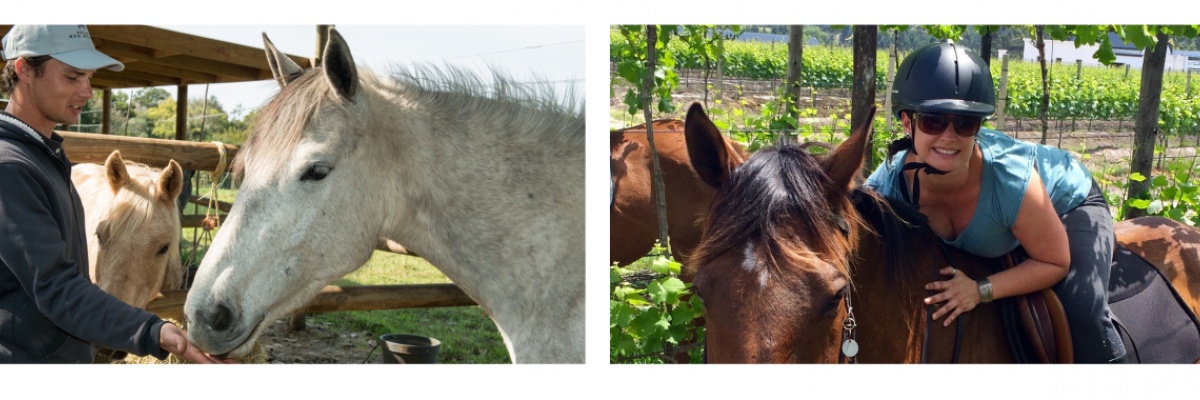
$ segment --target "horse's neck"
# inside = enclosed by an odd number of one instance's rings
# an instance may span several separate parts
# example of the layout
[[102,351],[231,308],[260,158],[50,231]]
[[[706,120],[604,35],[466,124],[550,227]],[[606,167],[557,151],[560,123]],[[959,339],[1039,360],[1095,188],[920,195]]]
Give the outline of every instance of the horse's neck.
[[[943,326],[944,318],[927,325],[927,311],[922,299],[932,294],[923,288],[925,284],[941,278],[935,271],[948,263],[943,254],[952,256],[951,264],[973,278],[985,277],[988,266],[978,263],[979,259],[962,255],[959,251],[947,247],[945,254],[933,241],[919,241],[927,244],[919,248],[906,248],[916,256],[913,262],[897,266],[895,275],[886,271],[884,243],[876,235],[860,235],[858,262],[852,266],[856,288],[854,311],[860,328],[859,341],[863,349],[872,348],[871,353],[863,352],[860,360],[887,363],[920,363],[927,329],[929,337],[929,349],[925,350],[928,362],[951,362],[956,341],[961,351],[959,362],[988,362],[995,363],[1011,361],[995,304],[981,305],[974,310],[959,316],[963,324],[962,338],[958,337],[956,325]],[[929,233],[928,238],[937,239]]]
[[[376,152],[372,157],[393,164],[377,168],[382,171],[396,171],[396,177],[381,183],[398,199],[387,213],[383,235],[392,238],[429,260],[481,304],[493,298],[520,296],[535,299],[541,304],[562,303],[560,288],[582,288],[583,209],[583,168],[582,141],[579,146],[556,146],[518,138],[546,136],[535,132],[509,132],[521,124],[493,118],[447,119],[436,110],[418,108],[405,110],[405,118],[385,113],[374,120],[371,129],[387,131],[375,136],[380,143],[366,143],[368,151]],[[509,304],[483,304],[493,315],[507,312],[496,308]],[[553,268],[578,272],[574,274],[545,272]],[[555,282],[551,279],[568,279],[572,282]]]

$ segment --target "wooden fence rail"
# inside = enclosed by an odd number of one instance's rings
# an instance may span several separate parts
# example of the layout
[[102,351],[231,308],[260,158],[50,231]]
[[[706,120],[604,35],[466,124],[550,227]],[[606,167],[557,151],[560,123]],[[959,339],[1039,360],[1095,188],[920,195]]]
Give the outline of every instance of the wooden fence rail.
[[[469,306],[477,304],[454,284],[400,284],[394,285],[351,286],[326,286],[302,311],[308,313],[325,312],[418,308]],[[187,290],[166,291],[163,296],[152,301],[145,309],[163,318],[183,320],[183,308],[188,292]]]
[[[73,163],[94,163],[103,164],[113,150],[120,150],[124,159],[146,164],[152,167],[164,168],[172,158],[185,170],[215,171],[220,161],[220,156],[215,144],[211,143],[131,137],[61,131],[55,131],[64,138],[64,148]],[[230,163],[238,150],[238,146],[226,144],[226,164]]]

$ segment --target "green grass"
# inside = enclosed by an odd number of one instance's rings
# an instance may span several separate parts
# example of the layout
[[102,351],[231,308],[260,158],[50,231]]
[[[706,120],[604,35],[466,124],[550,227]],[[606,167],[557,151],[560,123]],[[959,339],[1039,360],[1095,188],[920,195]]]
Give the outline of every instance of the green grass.
[[[498,330],[492,321],[479,306],[338,312],[312,315],[312,320],[328,322],[335,326],[343,326],[348,330],[366,330],[374,337],[391,333],[406,333],[436,338],[442,343],[439,355],[439,363],[509,363],[508,354]],[[332,284],[345,286],[396,284],[451,283],[451,281],[425,260],[419,258],[377,251],[364,266]]]

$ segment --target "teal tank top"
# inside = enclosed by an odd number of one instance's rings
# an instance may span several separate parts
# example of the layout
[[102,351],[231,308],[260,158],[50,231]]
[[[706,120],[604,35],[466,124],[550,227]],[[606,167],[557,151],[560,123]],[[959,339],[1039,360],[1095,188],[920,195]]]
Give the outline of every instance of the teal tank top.
[[[954,241],[943,239],[945,243],[982,257],[999,257],[1015,249],[1019,244],[1011,230],[1016,218],[1034,168],[1039,172],[1057,213],[1062,215],[1078,206],[1089,194],[1093,180],[1087,169],[1067,152],[1057,148],[1016,140],[998,131],[984,128],[977,134],[977,143],[983,155],[982,182],[975,212],[967,226]],[[883,163],[867,178],[866,186],[887,197],[903,200],[903,191],[909,190],[901,169],[907,150],[896,154],[891,163]]]

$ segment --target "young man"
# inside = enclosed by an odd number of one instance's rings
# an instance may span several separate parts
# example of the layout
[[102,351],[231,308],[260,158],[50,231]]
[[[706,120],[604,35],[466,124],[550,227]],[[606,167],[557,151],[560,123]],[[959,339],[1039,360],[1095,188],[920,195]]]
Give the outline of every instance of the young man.
[[90,282],[82,205],[70,178],[71,165],[62,148],[63,138],[52,131],[57,124],[76,124],[87,100],[93,96],[90,80],[97,69],[123,70],[124,65],[96,50],[85,26],[15,25],[3,39],[2,50],[6,64],[0,78],[0,90],[11,98],[0,118],[0,205],[0,363],[91,363],[99,346],[164,360],[169,352],[196,363],[222,362],[201,352],[187,340],[185,332],[149,312],[127,305]]

